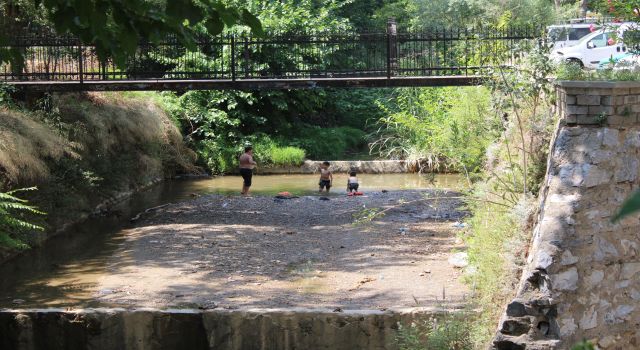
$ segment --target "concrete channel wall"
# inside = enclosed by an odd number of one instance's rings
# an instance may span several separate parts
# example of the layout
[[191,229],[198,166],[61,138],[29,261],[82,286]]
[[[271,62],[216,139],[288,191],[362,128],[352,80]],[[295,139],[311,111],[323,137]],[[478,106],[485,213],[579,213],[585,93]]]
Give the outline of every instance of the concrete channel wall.
[[494,348],[503,350],[568,349],[583,339],[589,340],[600,349],[640,350],[640,215],[634,215],[614,224],[611,219],[627,197],[640,186],[640,83],[624,82],[560,82],[557,86],[558,113],[560,120],[550,152],[546,177],[541,196],[539,216],[533,234],[527,262],[515,298],[507,305],[493,344]]
[[69,350],[84,349],[107,350],[208,350],[327,349],[345,350],[364,349],[396,349],[395,340],[399,324],[407,325],[443,313],[441,309],[416,308],[412,309],[377,311],[337,311],[322,309],[265,309],[243,310],[166,310],[144,309],[137,310],[115,309],[88,309],[73,311],[57,309],[25,310],[0,310],[0,349],[23,350]]
[[[353,169],[360,173],[374,174],[391,173],[408,173],[417,172],[416,163],[402,160],[384,160],[358,161],[330,161],[332,173],[346,173]],[[266,168],[258,167],[256,172],[259,174],[313,174],[319,172],[319,167],[322,161],[306,160],[301,166],[291,167]]]

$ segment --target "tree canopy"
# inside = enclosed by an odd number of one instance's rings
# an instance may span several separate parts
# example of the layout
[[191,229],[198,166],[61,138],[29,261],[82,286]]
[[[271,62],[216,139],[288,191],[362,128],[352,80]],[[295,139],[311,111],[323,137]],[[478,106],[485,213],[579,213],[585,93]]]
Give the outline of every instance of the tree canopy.
[[[97,53],[102,58],[110,57],[118,64],[123,64],[128,56],[134,54],[140,40],[145,40],[155,44],[170,34],[187,47],[194,47],[195,37],[199,30],[205,28],[209,35],[219,34],[226,28],[237,24],[249,26],[256,35],[262,35],[262,25],[255,15],[239,4],[229,4],[216,0],[172,0],[168,1],[158,0],[0,0],[0,8],[5,26],[19,26],[36,22],[50,24],[58,33],[69,33],[75,35],[84,43],[95,45]],[[0,49],[0,62],[10,61],[20,67],[21,52],[16,49]],[[1,31],[0,36],[0,47],[6,45],[9,41],[8,31]]]

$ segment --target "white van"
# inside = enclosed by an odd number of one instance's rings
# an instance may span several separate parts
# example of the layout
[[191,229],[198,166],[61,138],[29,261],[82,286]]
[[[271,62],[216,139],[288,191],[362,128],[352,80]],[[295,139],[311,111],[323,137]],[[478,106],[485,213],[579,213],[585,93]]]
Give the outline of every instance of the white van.
[[574,62],[583,67],[592,68],[597,68],[603,59],[607,59],[615,55],[627,52],[627,48],[621,40],[625,31],[634,28],[634,24],[624,24],[614,27],[609,26],[596,31],[584,37],[574,46],[561,48],[552,52],[550,57],[557,62]]
[[554,25],[547,27],[547,37],[549,42],[553,43],[552,51],[575,45],[583,37],[591,33],[594,28],[598,29],[594,23],[580,23],[576,24]]

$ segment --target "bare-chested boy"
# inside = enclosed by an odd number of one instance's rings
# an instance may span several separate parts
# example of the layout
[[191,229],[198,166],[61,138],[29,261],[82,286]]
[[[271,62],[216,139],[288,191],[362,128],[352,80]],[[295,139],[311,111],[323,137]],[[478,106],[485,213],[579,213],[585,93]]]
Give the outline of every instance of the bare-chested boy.
[[249,190],[252,183],[252,179],[253,169],[257,163],[253,159],[253,151],[251,146],[245,147],[245,151],[239,158],[240,173],[243,179],[243,186],[241,194],[245,196],[249,194]]
[[332,185],[332,183],[333,177],[331,171],[329,170],[330,164],[330,162],[326,161],[324,161],[320,166],[320,175],[319,188],[319,192],[322,192],[324,187],[325,188],[328,193]]

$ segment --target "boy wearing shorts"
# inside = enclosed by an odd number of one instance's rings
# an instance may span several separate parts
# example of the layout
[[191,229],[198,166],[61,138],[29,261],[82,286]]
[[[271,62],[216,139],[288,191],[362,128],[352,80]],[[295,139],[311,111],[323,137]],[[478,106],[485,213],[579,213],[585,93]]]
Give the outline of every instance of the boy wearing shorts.
[[322,192],[325,187],[326,189],[327,194],[328,193],[332,184],[333,177],[331,171],[329,170],[330,164],[328,161],[324,161],[320,166],[320,175],[319,188],[319,192]]
[[251,146],[247,146],[244,153],[239,157],[240,173],[243,179],[243,185],[241,194],[246,197],[249,193],[249,190],[252,183],[253,168],[258,164],[253,160],[253,151]]
[[352,192],[357,192],[359,187],[358,179],[356,175],[356,171],[352,170],[349,175],[348,181],[347,184],[347,192],[351,193]]

